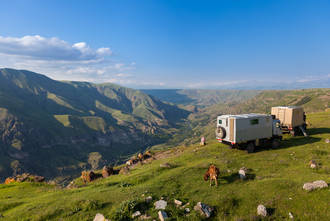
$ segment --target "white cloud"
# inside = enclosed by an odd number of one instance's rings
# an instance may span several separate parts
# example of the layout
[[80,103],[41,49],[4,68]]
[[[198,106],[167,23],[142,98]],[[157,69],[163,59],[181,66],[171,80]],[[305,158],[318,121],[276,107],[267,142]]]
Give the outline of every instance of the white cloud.
[[6,37],[0,36],[0,68],[4,67],[29,70],[43,74],[57,80],[72,80],[77,81],[104,82],[111,78],[113,82],[120,83],[126,83],[135,82],[134,78],[135,62],[129,61],[116,61],[116,58],[108,47],[101,47],[95,50],[85,42],[79,42],[71,44],[65,41],[55,37],[48,38],[37,35],[33,36],[15,37]]
[[71,61],[92,61],[99,60],[104,58],[104,56],[111,55],[111,50],[108,48],[100,48],[95,50],[91,48],[84,42],[76,43],[72,45],[65,41],[55,37],[49,38],[42,37],[38,35],[33,36],[25,36],[20,38],[12,37],[4,37],[0,36],[0,53],[8,55],[19,56],[23,56],[29,59],[44,60]]

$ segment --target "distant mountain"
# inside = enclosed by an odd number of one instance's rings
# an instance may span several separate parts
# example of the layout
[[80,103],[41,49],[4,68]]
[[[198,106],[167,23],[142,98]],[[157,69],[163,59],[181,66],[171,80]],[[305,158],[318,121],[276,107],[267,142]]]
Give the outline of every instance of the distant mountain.
[[140,151],[151,145],[161,142],[174,132],[178,124],[187,116],[188,112],[170,104],[165,103],[140,91],[127,88],[112,84],[95,84],[84,82],[62,82],[53,80],[43,75],[24,70],[0,69],[0,178],[25,171],[39,174],[48,177],[64,176],[75,173],[85,168],[96,168],[104,163],[113,161],[121,156]]
[[199,107],[203,107],[212,105],[220,103],[226,103],[234,101],[241,102],[245,100],[249,99],[257,95],[261,91],[255,90],[216,90],[194,89],[144,89],[143,92],[147,94],[151,95],[163,101],[164,101],[176,104],[185,105],[195,105]]

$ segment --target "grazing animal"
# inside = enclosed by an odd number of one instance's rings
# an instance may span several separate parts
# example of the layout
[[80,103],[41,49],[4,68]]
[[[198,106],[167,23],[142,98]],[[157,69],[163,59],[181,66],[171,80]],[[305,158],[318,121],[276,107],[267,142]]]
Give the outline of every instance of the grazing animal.
[[218,182],[217,179],[220,173],[219,169],[213,164],[212,163],[204,175],[204,179],[206,182],[209,178],[210,180],[210,187],[212,184],[212,180],[214,180],[216,185],[217,186],[218,186]]
[[130,166],[134,164],[132,159],[131,159],[127,161],[126,164],[126,165]]
[[96,179],[97,176],[96,175],[93,171],[82,171],[82,173],[81,177],[84,182],[84,183],[88,183]]
[[138,158],[141,162],[143,159],[143,154],[139,153],[138,156]]
[[105,178],[111,176],[114,172],[113,168],[109,166],[104,166],[102,170],[102,174],[103,178]]

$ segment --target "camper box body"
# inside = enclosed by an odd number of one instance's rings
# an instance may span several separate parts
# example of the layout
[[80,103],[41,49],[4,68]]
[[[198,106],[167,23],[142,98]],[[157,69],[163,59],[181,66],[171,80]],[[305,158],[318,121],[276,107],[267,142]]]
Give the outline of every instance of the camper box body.
[[304,125],[305,124],[304,119],[304,111],[302,107],[292,106],[286,106],[288,107],[283,106],[279,106],[277,107],[272,107],[271,112],[272,115],[275,115],[276,119],[280,120],[282,126],[290,128],[288,129]]
[[221,138],[217,137],[218,140],[222,142],[227,142],[233,144],[242,143],[259,139],[272,138],[273,136],[273,120],[271,115],[259,114],[244,114],[240,115],[222,115],[217,117],[217,128],[222,127],[225,131],[225,135]]

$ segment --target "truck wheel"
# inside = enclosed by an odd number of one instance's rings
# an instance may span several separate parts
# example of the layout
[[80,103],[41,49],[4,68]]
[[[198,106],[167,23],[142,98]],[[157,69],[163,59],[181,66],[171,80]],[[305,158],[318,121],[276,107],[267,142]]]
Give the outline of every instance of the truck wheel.
[[247,151],[247,153],[253,153],[255,148],[255,146],[253,142],[249,142],[246,149]]
[[279,148],[280,144],[280,143],[279,139],[276,138],[272,140],[272,148],[275,149]]

